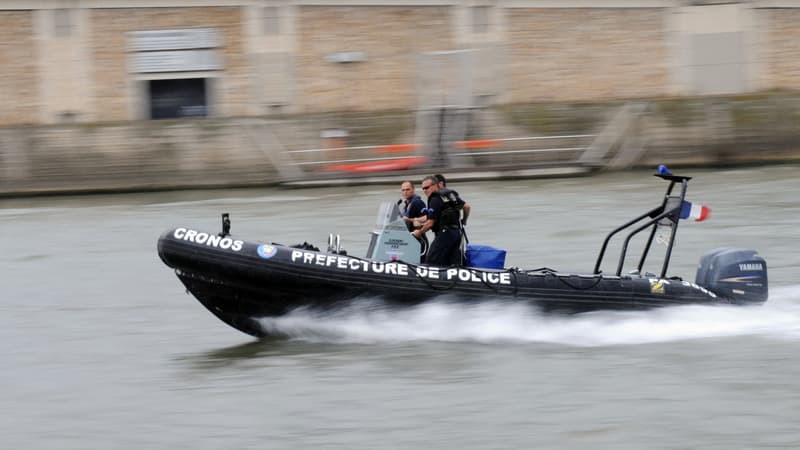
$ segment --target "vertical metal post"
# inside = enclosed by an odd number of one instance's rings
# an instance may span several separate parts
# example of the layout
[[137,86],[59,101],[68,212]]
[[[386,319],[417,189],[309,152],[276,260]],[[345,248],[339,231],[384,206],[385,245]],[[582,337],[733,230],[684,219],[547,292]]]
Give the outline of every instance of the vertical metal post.
[[665,278],[671,255],[674,243],[675,237],[677,233],[677,229],[680,218],[679,216],[688,186],[688,180],[682,180],[681,193],[680,197],[681,203],[677,207],[678,217],[673,217],[674,226],[671,234],[669,243],[666,252],[661,274],[660,277]]

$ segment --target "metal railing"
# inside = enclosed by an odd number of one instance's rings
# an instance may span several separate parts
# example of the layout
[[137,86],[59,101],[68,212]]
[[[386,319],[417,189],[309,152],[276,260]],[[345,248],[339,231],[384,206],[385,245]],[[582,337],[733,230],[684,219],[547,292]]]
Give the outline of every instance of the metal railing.
[[[549,136],[530,136],[495,139],[475,139],[454,142],[439,150],[454,168],[476,166],[484,167],[513,165],[540,165],[545,163],[576,162],[591,143],[595,134],[572,134]],[[361,172],[406,169],[415,166],[423,167],[432,155],[431,150],[414,143],[378,145],[352,146],[290,150],[286,152],[292,165],[299,167],[306,171],[317,172]],[[540,144],[554,141],[569,141],[565,146]]]

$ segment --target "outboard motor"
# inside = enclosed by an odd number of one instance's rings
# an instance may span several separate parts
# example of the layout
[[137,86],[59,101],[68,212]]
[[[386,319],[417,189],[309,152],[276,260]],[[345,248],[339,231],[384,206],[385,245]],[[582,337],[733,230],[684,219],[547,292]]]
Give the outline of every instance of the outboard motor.
[[696,284],[704,287],[718,295],[729,299],[736,304],[761,303],[767,301],[768,291],[767,266],[765,259],[757,255],[755,250],[735,248],[719,248],[709,252],[702,257],[696,274]]

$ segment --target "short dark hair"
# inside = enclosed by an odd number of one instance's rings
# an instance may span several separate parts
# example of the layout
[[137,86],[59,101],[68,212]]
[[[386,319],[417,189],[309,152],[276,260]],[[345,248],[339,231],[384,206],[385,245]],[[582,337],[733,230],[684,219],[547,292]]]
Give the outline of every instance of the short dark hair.
[[430,175],[423,178],[422,182],[423,184],[425,180],[429,180],[434,184],[438,184],[439,181],[438,180],[436,176]]
[[445,177],[441,174],[435,174],[434,176],[436,179],[437,185],[440,181],[446,188],[446,181]]

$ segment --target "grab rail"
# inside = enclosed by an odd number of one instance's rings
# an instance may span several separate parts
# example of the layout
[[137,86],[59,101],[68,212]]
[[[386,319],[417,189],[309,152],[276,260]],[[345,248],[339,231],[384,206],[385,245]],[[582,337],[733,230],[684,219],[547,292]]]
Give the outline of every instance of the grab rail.
[[[666,218],[672,222],[672,230],[667,247],[660,277],[665,278],[671,255],[679,220],[679,215],[691,177],[656,174],[658,176],[670,182],[661,205],[643,214],[615,229],[607,235],[603,243],[595,265],[593,274],[601,274],[600,267],[609,242],[614,235],[646,218],[651,217],[646,223],[630,232],[625,238],[615,274],[620,277],[629,243],[633,236],[652,226],[652,230],[648,239],[636,270],[640,273],[650,249],[660,221]],[[681,192],[679,197],[671,197],[672,191],[677,182],[681,182]],[[677,204],[667,210],[670,199],[675,199]]]

